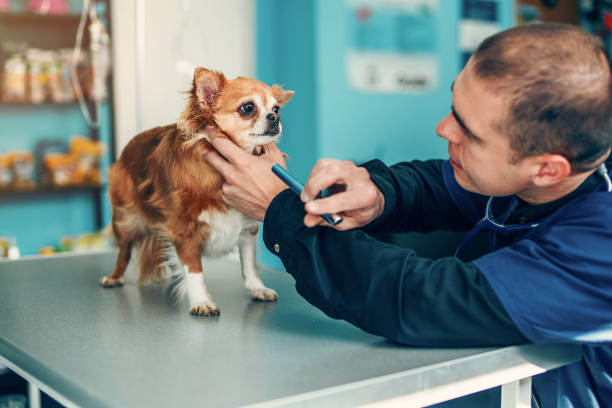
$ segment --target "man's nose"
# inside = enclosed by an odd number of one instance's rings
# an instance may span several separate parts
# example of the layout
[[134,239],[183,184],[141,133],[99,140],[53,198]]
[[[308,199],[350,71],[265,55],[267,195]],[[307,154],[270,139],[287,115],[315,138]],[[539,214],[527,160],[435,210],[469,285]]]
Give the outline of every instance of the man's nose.
[[461,131],[453,116],[450,112],[446,117],[439,122],[436,127],[436,134],[446,140],[452,143],[459,143],[461,139]]
[[274,112],[270,113],[265,117],[270,121],[273,122],[277,122],[279,119],[279,114],[277,113],[272,113]]

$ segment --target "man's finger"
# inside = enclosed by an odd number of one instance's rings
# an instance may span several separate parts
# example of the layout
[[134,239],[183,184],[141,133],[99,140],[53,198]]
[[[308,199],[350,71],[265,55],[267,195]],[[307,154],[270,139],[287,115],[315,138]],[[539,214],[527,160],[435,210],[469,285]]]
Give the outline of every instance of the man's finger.
[[211,141],[212,145],[231,163],[236,163],[246,159],[250,157],[251,155],[243,150],[227,138],[217,137]]
[[223,177],[227,179],[230,173],[234,171],[230,163],[221,156],[218,152],[214,151],[210,151],[204,154],[204,159],[218,171],[220,172]]
[[304,201],[310,201],[322,191],[336,184],[340,184],[344,181],[343,174],[334,170],[333,168],[323,168],[319,171],[315,172],[313,171],[307,181],[301,196]]
[[352,211],[361,209],[363,205],[362,193],[358,190],[349,190],[323,198],[310,201],[304,205],[307,212],[318,215],[329,213],[339,213],[347,211]]

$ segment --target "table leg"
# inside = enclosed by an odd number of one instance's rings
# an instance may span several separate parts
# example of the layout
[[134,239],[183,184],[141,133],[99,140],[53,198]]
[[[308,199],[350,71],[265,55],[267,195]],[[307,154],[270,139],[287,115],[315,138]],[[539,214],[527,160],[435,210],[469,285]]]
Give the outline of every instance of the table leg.
[[501,392],[501,408],[531,408],[531,376],[523,379],[502,385]]
[[40,391],[38,387],[31,382],[28,382],[28,399],[29,405],[28,403],[29,408],[41,408],[41,402]]

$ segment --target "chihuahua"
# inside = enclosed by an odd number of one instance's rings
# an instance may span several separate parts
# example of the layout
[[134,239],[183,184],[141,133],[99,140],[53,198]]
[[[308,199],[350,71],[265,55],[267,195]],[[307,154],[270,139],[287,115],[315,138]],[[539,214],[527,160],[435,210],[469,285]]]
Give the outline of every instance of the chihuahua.
[[[123,285],[123,276],[131,256],[132,248],[138,248],[140,265],[139,282],[162,280],[167,270],[177,271],[184,276],[191,315],[217,316],[220,312],[207,289],[203,275],[202,256],[223,256],[238,245],[245,287],[253,300],[276,301],[278,297],[275,291],[264,286],[256,271],[256,238],[258,223],[226,205],[222,199],[222,176],[204,160],[203,155],[213,148],[206,130],[214,129],[227,137],[247,152],[258,155],[262,145],[278,141],[282,131],[279,111],[295,93],[276,85],[271,87],[255,79],[240,77],[229,81],[222,73],[199,67],[195,69],[192,87],[187,106],[175,124],[151,129],[137,135],[127,144],[119,160],[109,168],[109,192],[112,208],[112,227],[120,250],[115,268],[111,274],[100,279],[100,285],[104,287],[117,287]],[[172,264],[177,257],[180,265]]]

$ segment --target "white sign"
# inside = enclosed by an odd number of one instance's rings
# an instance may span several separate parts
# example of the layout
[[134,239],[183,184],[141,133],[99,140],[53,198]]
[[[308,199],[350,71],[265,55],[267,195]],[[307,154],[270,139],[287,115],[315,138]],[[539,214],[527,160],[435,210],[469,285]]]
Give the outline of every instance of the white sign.
[[438,0],[346,0],[346,4],[353,7],[362,7],[366,6],[371,7],[377,7],[398,9],[410,12],[415,12],[432,11],[437,9]]
[[472,19],[463,19],[459,25],[459,48],[463,51],[474,51],[482,40],[500,31],[500,25],[495,22],[484,21]]
[[416,54],[401,54],[370,52],[358,52],[354,51],[347,53],[347,75],[350,85],[355,88],[361,90],[379,92],[411,92],[425,92],[435,88],[438,84],[439,72],[438,59],[429,54],[422,55]]

